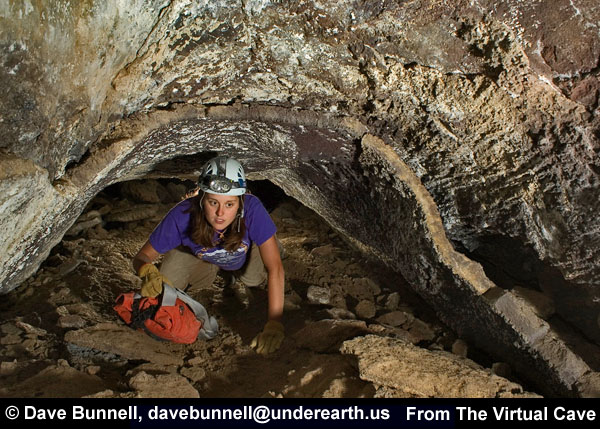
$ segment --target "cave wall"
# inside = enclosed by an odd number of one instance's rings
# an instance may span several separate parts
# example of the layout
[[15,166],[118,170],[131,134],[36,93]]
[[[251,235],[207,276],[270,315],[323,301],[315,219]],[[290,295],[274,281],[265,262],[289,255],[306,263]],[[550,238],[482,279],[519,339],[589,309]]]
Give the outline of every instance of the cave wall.
[[[232,150],[253,171],[289,171],[279,184],[311,207],[308,196],[321,203],[317,210],[336,227],[350,229],[339,220],[339,205],[330,208],[317,196],[336,168],[328,168],[328,163],[342,163],[349,177],[363,170],[360,141],[367,132],[381,139],[416,176],[436,204],[444,233],[454,243],[474,252],[487,236],[508,236],[533,249],[540,260],[556,269],[559,278],[548,279],[539,287],[556,299],[561,316],[577,326],[587,337],[600,343],[600,268],[596,262],[600,253],[599,186],[600,114],[599,108],[600,10],[595,1],[520,2],[457,1],[447,5],[434,1],[295,1],[107,1],[70,2],[57,0],[40,3],[9,1],[0,5],[0,227],[0,290],[8,292],[33,273],[93,196],[111,183],[138,177],[157,169],[167,175],[195,175],[197,153]],[[406,268],[419,263],[419,255],[412,252],[388,252],[368,244],[368,249],[396,257],[390,263],[418,285],[417,271]],[[381,232],[395,227],[381,216]],[[321,179],[320,183],[305,182],[308,174]],[[290,177],[306,184],[295,190]]]

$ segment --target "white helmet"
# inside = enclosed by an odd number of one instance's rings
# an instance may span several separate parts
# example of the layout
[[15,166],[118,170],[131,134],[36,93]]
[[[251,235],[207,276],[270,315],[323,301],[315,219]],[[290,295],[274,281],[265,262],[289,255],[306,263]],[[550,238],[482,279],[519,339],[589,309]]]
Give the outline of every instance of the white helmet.
[[201,174],[198,180],[198,185],[203,192],[221,195],[232,195],[236,196],[243,195],[246,191],[246,180],[243,168],[237,160],[224,156],[219,156],[210,160],[203,166]]

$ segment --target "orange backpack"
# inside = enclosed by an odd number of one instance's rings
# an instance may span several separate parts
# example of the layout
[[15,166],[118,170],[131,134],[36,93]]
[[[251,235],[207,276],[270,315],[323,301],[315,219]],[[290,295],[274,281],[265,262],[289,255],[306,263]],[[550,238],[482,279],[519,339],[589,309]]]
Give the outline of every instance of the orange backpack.
[[218,325],[214,317],[209,317],[204,307],[185,293],[166,284],[163,284],[163,293],[161,298],[143,297],[135,292],[124,293],[118,296],[114,308],[123,321],[132,328],[144,331],[153,338],[164,341],[169,341],[177,343],[191,344],[199,337],[209,340],[218,334]]

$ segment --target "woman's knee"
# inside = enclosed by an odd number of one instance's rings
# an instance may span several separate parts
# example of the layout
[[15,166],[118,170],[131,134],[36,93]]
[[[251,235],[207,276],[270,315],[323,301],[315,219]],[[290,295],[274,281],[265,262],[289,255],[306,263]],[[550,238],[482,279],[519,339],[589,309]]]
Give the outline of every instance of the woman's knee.
[[210,287],[216,278],[217,267],[212,264],[201,260],[190,253],[182,251],[177,249],[173,249],[165,254],[160,269],[162,274],[170,281],[173,286],[184,291],[190,284],[193,289],[202,289]]
[[245,285],[249,287],[255,287],[260,286],[265,283],[267,279],[267,275],[266,271],[263,266],[262,272],[255,272],[249,273],[245,272],[239,277],[241,282]]
[[213,284],[216,278],[218,272],[218,268],[216,265],[203,261],[198,261],[198,263],[195,267],[189,278],[190,290],[193,291],[197,291],[210,288]]
[[165,254],[160,266],[160,272],[168,281],[171,285],[179,289],[185,288],[187,284],[189,272],[190,272],[189,268],[190,264],[184,253],[176,249],[173,249]]

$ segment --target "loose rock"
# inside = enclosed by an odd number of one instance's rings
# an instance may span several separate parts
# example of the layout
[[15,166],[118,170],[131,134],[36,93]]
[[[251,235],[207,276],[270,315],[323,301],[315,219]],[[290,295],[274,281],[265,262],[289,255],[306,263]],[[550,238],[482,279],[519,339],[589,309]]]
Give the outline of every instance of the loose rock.
[[386,300],[385,306],[387,310],[393,311],[397,309],[400,302],[400,296],[398,292],[394,292],[390,294],[389,294]]
[[190,367],[185,367],[181,369],[180,373],[185,377],[194,383],[198,382],[206,378],[206,371],[202,368],[195,366]]
[[428,324],[423,321],[419,319],[415,319],[412,324],[408,330],[413,337],[417,339],[418,342],[427,341],[433,341],[435,338],[435,333]]
[[77,329],[82,328],[86,325],[86,321],[81,317],[77,315],[66,315],[60,317],[58,321],[58,326],[62,328],[70,329],[74,328]]
[[20,328],[28,334],[32,334],[36,336],[40,336],[42,337],[46,335],[47,331],[41,328],[38,328],[31,325],[27,323],[21,321],[17,321],[16,326]]
[[[409,321],[409,315],[401,311],[392,311],[381,316],[377,318],[377,322],[395,327],[401,326]],[[412,314],[410,317],[412,318]]]
[[[453,354],[466,358],[468,353],[468,346],[466,342],[461,339],[458,339],[454,341],[454,342],[451,349]],[[498,374],[496,375],[501,375],[502,377],[502,374]]]
[[313,285],[308,288],[307,295],[308,301],[312,304],[317,304],[326,305],[330,303],[330,292],[329,288],[316,286]]
[[[535,397],[536,395],[523,391],[522,387],[515,383],[465,364],[462,359],[446,352],[435,352],[420,348],[397,340],[369,335],[344,342],[341,349],[343,353],[355,355],[358,359],[361,379],[370,381],[380,386],[385,386],[390,389],[389,396],[393,396],[395,390],[417,397],[474,398],[479,397],[495,398],[500,397]],[[446,368],[442,372],[437,369]]]
[[129,380],[129,386],[137,391],[137,397],[144,398],[200,398],[199,393],[189,382],[185,377],[175,374],[169,374],[151,375],[143,371],[141,371]]
[[165,344],[154,340],[142,332],[135,331],[128,327],[124,326],[116,325],[112,323],[103,323],[91,327],[75,331],[70,331],[65,334],[65,341],[72,343],[79,346],[86,347],[121,356],[128,359],[145,360],[161,364],[172,365],[180,365],[182,360],[168,351]]
[[356,319],[356,315],[350,311],[342,308],[336,307],[332,307],[334,308],[329,308],[324,310],[330,318],[335,319],[341,320],[348,319],[352,319],[350,320]]
[[376,308],[374,303],[369,300],[363,300],[356,305],[355,311],[358,318],[363,319],[369,319],[375,316],[376,312]]

